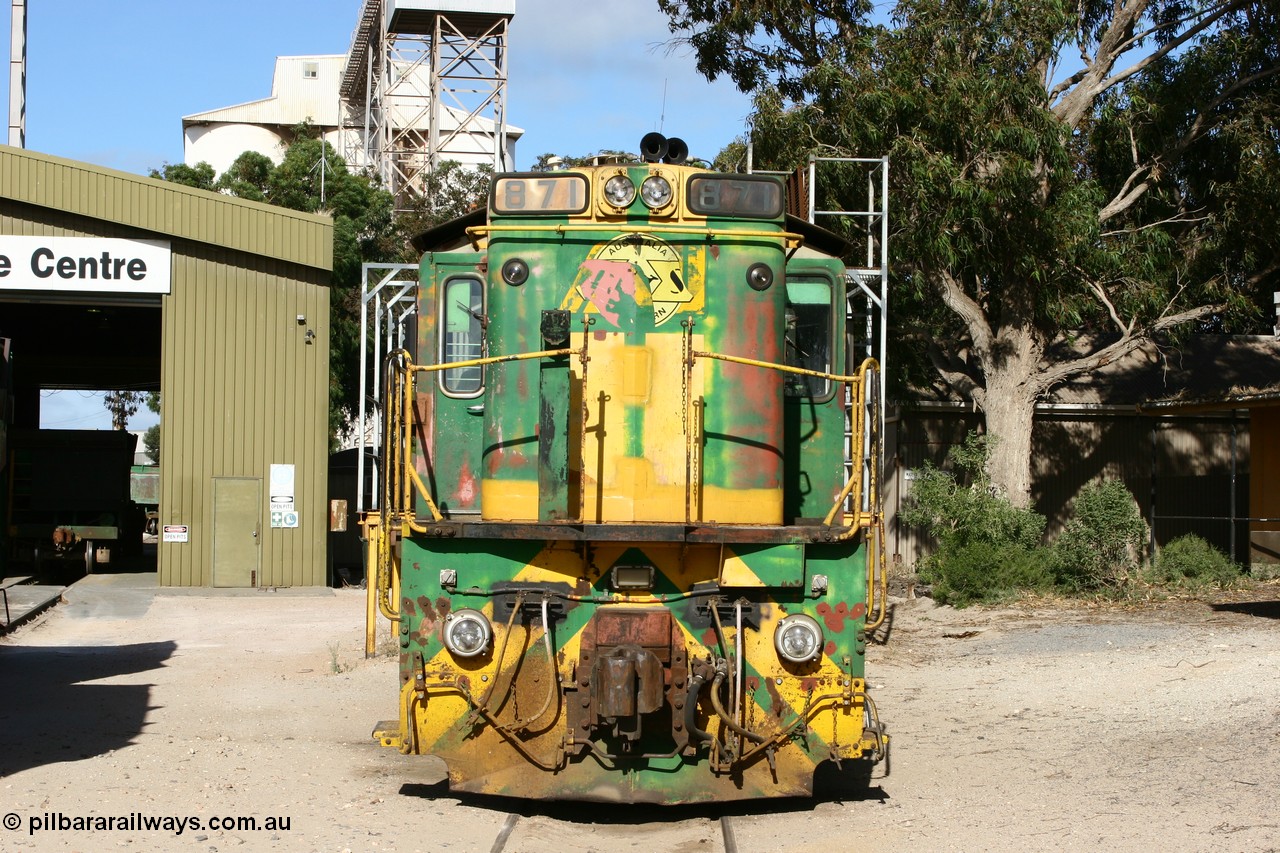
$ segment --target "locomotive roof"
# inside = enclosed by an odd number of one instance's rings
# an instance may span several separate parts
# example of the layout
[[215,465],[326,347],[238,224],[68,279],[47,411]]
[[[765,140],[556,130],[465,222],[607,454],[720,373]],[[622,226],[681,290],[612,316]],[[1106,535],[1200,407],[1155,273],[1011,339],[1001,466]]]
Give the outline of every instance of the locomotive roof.
[[[414,249],[421,253],[432,251],[448,251],[462,248],[469,244],[466,234],[466,228],[484,225],[488,214],[484,209],[478,209],[459,217],[442,223],[424,231],[411,239]],[[839,257],[849,254],[852,250],[851,244],[842,236],[800,218],[787,213],[785,226],[788,230],[801,235],[807,246],[828,255]]]
[[432,227],[414,237],[410,241],[415,250],[421,253],[432,251],[447,251],[459,249],[470,244],[466,234],[466,228],[484,225],[488,214],[484,208],[478,208],[464,215]]

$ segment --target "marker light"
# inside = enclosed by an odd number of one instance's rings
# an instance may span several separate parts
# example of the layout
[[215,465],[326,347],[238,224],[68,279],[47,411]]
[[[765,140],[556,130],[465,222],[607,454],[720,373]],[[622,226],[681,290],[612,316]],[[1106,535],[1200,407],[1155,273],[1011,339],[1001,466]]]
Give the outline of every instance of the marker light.
[[763,291],[769,288],[773,282],[773,271],[767,264],[761,263],[756,263],[749,268],[746,275],[747,284],[753,289],[757,291]]
[[446,618],[443,631],[443,638],[446,648],[457,657],[470,658],[483,653],[488,647],[492,638],[492,629],[486,617],[475,609],[462,609],[449,614]]
[[636,188],[628,176],[619,174],[612,177],[604,184],[604,193],[606,201],[615,207],[626,207],[630,205],[636,196]]
[[774,639],[776,651],[783,660],[793,663],[805,663],[817,660],[821,654],[824,643],[824,638],[820,627],[814,619],[804,614],[792,614],[781,620],[776,627]]
[[652,209],[662,208],[668,205],[671,201],[673,193],[671,185],[664,176],[652,175],[643,181],[640,192],[642,200],[646,206]]
[[512,258],[505,262],[501,269],[501,275],[504,282],[509,285],[514,286],[522,285],[529,278],[529,269],[528,264],[519,258]]

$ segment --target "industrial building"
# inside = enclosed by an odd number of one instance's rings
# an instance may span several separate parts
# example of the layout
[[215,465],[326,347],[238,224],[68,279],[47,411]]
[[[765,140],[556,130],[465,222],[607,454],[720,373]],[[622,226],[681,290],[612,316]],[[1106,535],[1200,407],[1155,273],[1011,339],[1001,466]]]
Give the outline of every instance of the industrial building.
[[38,430],[41,389],[158,389],[162,402],[157,581],[166,586],[273,587],[326,584],[329,316],[333,229],[330,218],[252,202],[7,146],[0,148],[0,505],[0,575],[47,570],[49,561],[82,560],[86,570],[129,554],[142,537],[144,521],[120,498],[118,470],[131,464],[133,436],[127,433]]
[[510,170],[515,162],[515,144],[523,132],[506,120],[508,26],[515,13],[515,0],[363,0],[347,54],[277,57],[270,97],[184,116],[184,161],[191,166],[205,161],[221,174],[244,151],[253,150],[280,162],[297,125],[306,121],[341,154],[350,170],[367,169],[378,175],[385,187],[402,200],[425,194],[425,179],[441,162],[455,161],[467,166],[491,165],[495,171]]

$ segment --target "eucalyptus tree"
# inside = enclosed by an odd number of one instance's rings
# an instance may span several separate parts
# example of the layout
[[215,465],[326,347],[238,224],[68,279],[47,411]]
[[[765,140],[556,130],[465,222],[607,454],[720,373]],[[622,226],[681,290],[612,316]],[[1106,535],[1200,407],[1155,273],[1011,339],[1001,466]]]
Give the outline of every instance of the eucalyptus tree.
[[[990,477],[1020,507],[1030,503],[1031,431],[1035,404],[1055,387],[1126,355],[1148,339],[1196,331],[1251,332],[1264,328],[1260,307],[1280,285],[1280,145],[1277,73],[1280,66],[1280,1],[1262,0],[901,0],[886,14],[865,0],[658,0],[677,42],[693,47],[700,71],[709,78],[726,75],[755,97],[751,138],[760,168],[792,169],[812,155],[890,155],[891,257],[899,365],[924,367],[915,379],[940,384],[980,408],[1000,448],[989,460]],[[823,209],[851,209],[853,184],[839,169],[821,188]]]

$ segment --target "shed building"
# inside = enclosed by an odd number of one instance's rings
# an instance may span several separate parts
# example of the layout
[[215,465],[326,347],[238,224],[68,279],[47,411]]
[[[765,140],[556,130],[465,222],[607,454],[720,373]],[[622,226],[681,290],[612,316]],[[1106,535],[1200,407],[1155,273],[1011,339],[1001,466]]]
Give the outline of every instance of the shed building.
[[[7,404],[0,407],[0,479],[13,480],[18,437],[39,430],[40,390],[51,388],[160,390],[162,402],[157,580],[164,586],[276,587],[326,584],[329,296],[333,235],[332,220],[6,146],[0,150],[0,338],[8,340]],[[1,573],[24,561],[39,560],[17,537],[12,517],[16,495],[9,495],[0,536]],[[117,519],[124,540],[142,536]]]

